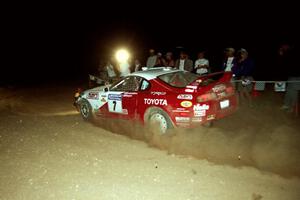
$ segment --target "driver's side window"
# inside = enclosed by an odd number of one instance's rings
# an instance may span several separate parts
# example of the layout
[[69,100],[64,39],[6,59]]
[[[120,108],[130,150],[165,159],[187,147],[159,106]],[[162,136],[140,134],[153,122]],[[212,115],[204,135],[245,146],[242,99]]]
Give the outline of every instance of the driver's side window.
[[111,91],[118,91],[131,92],[135,92],[139,90],[142,80],[142,79],[143,78],[134,76],[130,76],[122,80],[111,88]]

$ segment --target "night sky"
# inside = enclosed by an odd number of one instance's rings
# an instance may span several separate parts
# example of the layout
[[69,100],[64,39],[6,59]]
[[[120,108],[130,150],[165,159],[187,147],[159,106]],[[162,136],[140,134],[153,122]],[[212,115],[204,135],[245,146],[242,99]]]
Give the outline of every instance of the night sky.
[[297,6],[289,4],[268,5],[254,4],[245,1],[228,5],[216,3],[212,5],[199,3],[194,5],[186,2],[167,4],[157,3],[149,1],[139,5],[113,2],[114,5],[50,4],[37,4],[11,5],[4,8],[5,12],[2,18],[2,44],[4,58],[1,65],[1,84],[53,82],[60,80],[74,80],[86,78],[87,73],[96,69],[99,62],[113,54],[116,49],[120,47],[128,48],[132,52],[133,57],[145,61],[149,48],[154,48],[164,53],[169,50],[174,51],[176,46],[183,46],[189,52],[192,59],[194,59],[198,50],[207,49],[207,56],[216,68],[222,61],[223,49],[229,46],[237,48],[246,48],[260,69],[258,74],[265,76],[269,70],[272,70],[272,65],[278,46],[285,41],[298,48],[299,27],[299,17],[296,11]]

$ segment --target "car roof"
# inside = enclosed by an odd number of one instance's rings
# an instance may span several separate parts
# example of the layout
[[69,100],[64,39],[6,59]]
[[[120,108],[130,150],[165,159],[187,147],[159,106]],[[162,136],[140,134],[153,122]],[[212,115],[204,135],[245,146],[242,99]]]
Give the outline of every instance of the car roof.
[[138,71],[131,74],[128,76],[139,76],[145,78],[147,80],[149,80],[157,78],[158,76],[170,73],[178,72],[183,70],[176,69],[169,67],[155,67],[153,68],[146,68],[142,70],[144,71]]

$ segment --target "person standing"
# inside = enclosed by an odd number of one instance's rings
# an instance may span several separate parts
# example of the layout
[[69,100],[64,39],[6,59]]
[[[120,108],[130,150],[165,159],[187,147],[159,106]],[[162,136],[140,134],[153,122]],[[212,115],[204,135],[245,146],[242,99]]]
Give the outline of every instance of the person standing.
[[194,67],[196,71],[197,74],[202,75],[209,73],[209,63],[208,59],[205,58],[205,55],[203,51],[198,53],[198,58],[195,62],[195,66]]
[[164,60],[164,66],[169,67],[175,67],[175,61],[174,61],[172,52],[167,52]]
[[120,77],[125,77],[131,73],[130,69],[130,65],[128,61],[124,61],[119,63],[119,67]]
[[141,70],[142,68],[142,66],[139,60],[137,59],[135,59],[134,66],[134,71],[136,72]]
[[181,52],[180,55],[180,59],[176,60],[175,64],[175,68],[182,70],[183,70],[187,71],[192,72],[193,68],[193,61],[189,59],[187,54],[185,52]]
[[156,65],[155,63],[154,67],[160,67],[164,66],[164,63],[165,61],[162,55],[162,53],[158,52],[157,54]]
[[246,99],[251,107],[252,105],[252,99],[251,94],[253,86],[252,80],[253,82],[253,78],[254,64],[253,60],[249,58],[249,56],[247,50],[242,48],[238,52],[237,62],[235,66],[233,66],[232,71],[233,74],[235,78],[238,82],[237,81],[237,86],[236,88],[239,94],[240,99],[242,100]]
[[115,80],[117,75],[116,74],[114,67],[111,63],[112,62],[108,61],[107,62],[105,66],[106,72],[107,72],[108,82],[111,83]]
[[295,66],[297,62],[296,63],[295,50],[288,44],[282,44],[279,50],[279,55],[282,61],[279,69],[280,69],[284,70],[284,74],[287,78],[287,84],[286,93],[285,93],[283,106],[280,108],[289,112],[293,112],[295,107],[299,102],[300,80],[300,67]]
[[235,53],[235,49],[230,47],[231,48],[226,48],[225,51],[225,57],[223,65],[223,70],[227,72],[231,72],[233,67],[236,65],[236,59],[234,55]]
[[149,56],[146,63],[146,67],[147,67],[151,68],[155,66],[157,62],[157,54],[156,56],[155,51],[154,49],[150,49],[149,52],[150,55]]

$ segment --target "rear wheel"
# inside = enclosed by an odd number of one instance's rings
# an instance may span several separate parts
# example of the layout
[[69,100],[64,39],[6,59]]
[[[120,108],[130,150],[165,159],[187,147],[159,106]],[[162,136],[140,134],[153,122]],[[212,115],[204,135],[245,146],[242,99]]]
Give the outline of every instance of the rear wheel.
[[92,110],[92,108],[90,104],[87,100],[83,99],[83,101],[82,99],[79,106],[81,115],[84,120],[89,121],[93,120],[94,118],[94,114]]
[[173,125],[169,117],[166,112],[165,113],[162,109],[156,108],[150,108],[150,109],[145,115],[145,122],[153,128],[158,130],[160,134],[166,134],[167,130],[173,128]]

